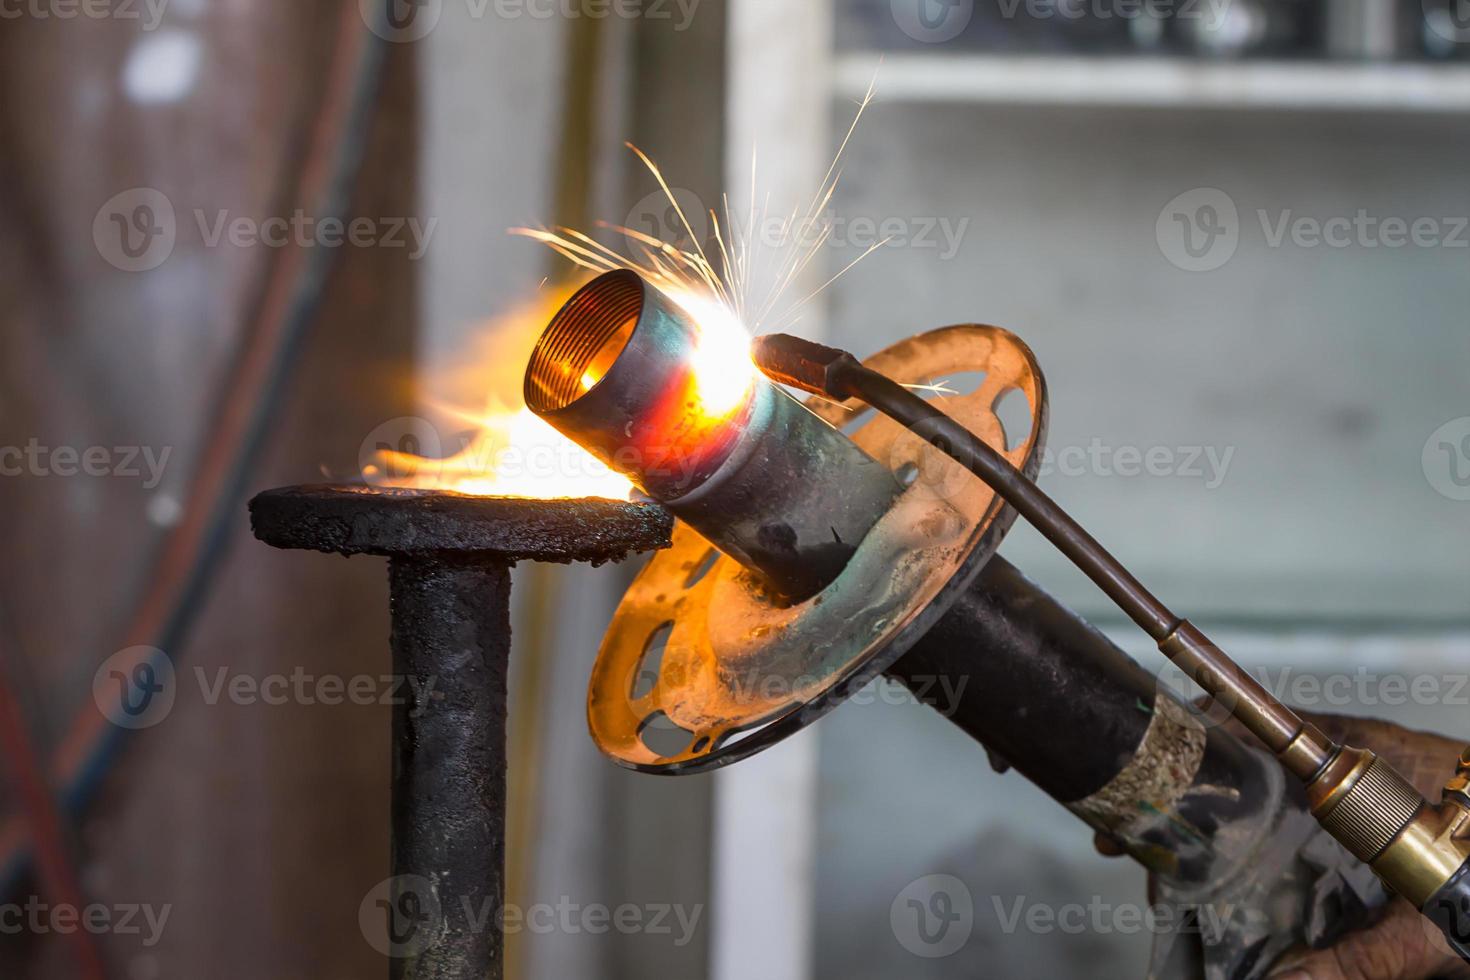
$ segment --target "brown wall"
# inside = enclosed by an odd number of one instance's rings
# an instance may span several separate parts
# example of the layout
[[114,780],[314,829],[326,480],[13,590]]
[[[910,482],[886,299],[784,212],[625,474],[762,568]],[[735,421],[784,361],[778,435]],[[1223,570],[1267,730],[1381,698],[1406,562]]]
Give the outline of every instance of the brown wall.
[[[0,44],[0,445],[173,447],[162,486],[151,492],[124,477],[0,477],[0,534],[10,560],[0,567],[0,590],[12,629],[0,638],[7,672],[38,726],[52,742],[77,712],[91,710],[92,672],[115,651],[165,530],[148,518],[167,511],[160,497],[183,495],[214,402],[273,250],[204,246],[192,210],[266,217],[287,208],[337,32],[341,7],[335,3],[259,0],[248,4],[208,4],[194,20],[171,11],[164,22],[199,38],[204,54],[193,91],[177,103],[141,106],[129,101],[118,81],[146,35],[116,20],[6,20]],[[139,936],[104,936],[109,975],[120,977],[360,977],[384,971],[356,924],[358,902],[387,872],[387,708],[207,704],[193,669],[251,674],[376,675],[388,672],[385,568],[378,561],[270,551],[250,538],[243,503],[236,508],[228,556],[187,645],[168,652],[179,669],[179,700],[162,724],[127,738],[125,751],[79,830],[79,860],[88,901],[170,906],[161,943],[146,949]],[[250,490],[354,472],[356,447],[379,422],[408,413],[414,270],[403,249],[343,247]],[[389,66],[353,213],[376,217],[412,216],[415,203],[414,45],[389,45]],[[158,270],[128,274],[106,264],[93,242],[92,218],[111,195],[139,185],[162,189],[179,212],[179,245]],[[54,937],[0,937],[0,976],[71,976],[65,940]],[[14,810],[9,785],[0,810]]]

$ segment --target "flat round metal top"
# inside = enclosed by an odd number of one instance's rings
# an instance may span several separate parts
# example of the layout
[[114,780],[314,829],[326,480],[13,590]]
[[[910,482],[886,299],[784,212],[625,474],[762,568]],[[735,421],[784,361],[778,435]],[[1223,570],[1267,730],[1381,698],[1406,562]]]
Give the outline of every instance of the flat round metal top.
[[442,554],[476,554],[505,561],[584,562],[595,564],[620,560],[629,554],[669,547],[674,521],[660,505],[595,498],[545,499],[469,495],[439,490],[387,488],[364,485],[311,485],[279,488],[261,492],[249,504],[253,532],[258,539],[278,548],[386,556]]

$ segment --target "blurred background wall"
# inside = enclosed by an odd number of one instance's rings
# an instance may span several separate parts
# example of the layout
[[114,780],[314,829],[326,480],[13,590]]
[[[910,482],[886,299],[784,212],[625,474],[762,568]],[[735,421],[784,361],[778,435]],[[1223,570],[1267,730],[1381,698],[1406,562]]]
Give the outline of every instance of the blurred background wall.
[[[0,324],[0,445],[168,449],[159,479],[28,471],[0,478],[0,526],[13,558],[0,569],[0,661],[53,780],[62,783],[100,664],[128,643],[179,528],[189,529],[227,396],[301,249],[210,242],[206,227],[222,212],[255,220],[315,207],[316,142],[341,84],[344,45],[376,44],[384,60],[348,215],[431,226],[422,248],[338,247],[242,491],[357,474],[365,440],[410,415],[452,434],[520,358],[482,353],[498,318],[567,272],[549,253],[504,233],[511,225],[668,223],[653,181],[622,144],[634,140],[701,209],[746,201],[753,150],[776,215],[806,202],[874,75],[877,94],[849,146],[814,289],[880,238],[888,242],[815,300],[799,327],[864,352],[938,324],[978,320],[1010,327],[1035,347],[1052,389],[1047,490],[1290,702],[1470,737],[1470,446],[1466,114],[1470,109],[1470,30],[1450,3],[1230,0],[1197,19],[1124,17],[1119,8],[924,0],[695,0],[624,5],[423,3],[393,38],[366,37],[359,4],[173,0],[137,17],[60,15],[45,3],[0,26]],[[510,900],[522,904],[670,906],[696,917],[688,933],[519,932],[510,944],[518,977],[884,978],[986,975],[1141,976],[1148,934],[1008,928],[1002,909],[1146,901],[1141,871],[1094,855],[1082,825],[929,712],[895,697],[867,697],[771,753],[713,777],[657,780],[609,766],[585,737],[582,696],[595,645],[631,569],[517,569]],[[170,909],[157,944],[114,932],[98,940],[111,977],[359,977],[385,968],[359,930],[359,903],[387,873],[387,708],[212,703],[184,684],[166,720],[126,737],[67,841],[89,901]],[[376,561],[272,552],[250,539],[241,499],[231,501],[210,586],[189,602],[194,624],[166,653],[181,674],[378,676],[388,670],[384,570]],[[972,937],[954,957],[928,960],[900,942],[890,916],[900,891],[936,873],[959,876],[973,897]],[[1022,526],[1003,553],[1177,685],[1094,591]],[[135,272],[110,243],[138,215],[138,188],[160,193],[175,210],[175,241],[162,263]],[[74,976],[72,943],[59,935],[0,935],[5,976]],[[25,836],[10,754],[2,846]],[[46,891],[32,875],[13,894]]]
[[[1007,326],[1034,347],[1051,385],[1052,423],[1041,485],[1281,696],[1312,711],[1371,715],[1464,738],[1470,731],[1463,679],[1470,660],[1470,527],[1440,442],[1465,427],[1470,346],[1470,252],[1453,231],[1470,208],[1464,176],[1464,74],[1412,50],[1433,29],[1413,28],[1414,8],[1378,4],[1391,45],[1363,23],[1355,44],[1383,58],[1333,46],[1324,28],[1347,14],[1329,2],[1296,33],[1266,36],[1255,46],[1164,60],[1126,17],[1000,19],[985,3],[915,39],[880,5],[839,5],[834,105],[859,97],[876,70],[878,98],[855,141],[837,205],[851,232],[843,257],[854,257],[885,222],[909,244],[885,247],[833,288],[828,315],[835,337],[861,351],[927,326],[976,320]],[[1143,975],[1150,935],[1006,927],[1016,907],[1146,903],[1142,874],[1098,857],[1055,804],[1013,775],[998,776],[965,742],[917,709],[876,702],[835,714],[821,729],[818,976]],[[890,940],[889,902],[910,882],[936,872],[958,875],[974,895],[974,937],[955,958],[924,961]],[[1189,690],[1097,591],[1027,526],[1016,527],[1001,552],[1180,690]],[[1224,17],[1306,11],[1301,4],[1229,4]],[[1334,218],[1359,227],[1333,245],[1309,232]],[[1407,226],[1423,218],[1421,245],[1382,234],[1391,218]],[[938,787],[930,771],[964,773]]]

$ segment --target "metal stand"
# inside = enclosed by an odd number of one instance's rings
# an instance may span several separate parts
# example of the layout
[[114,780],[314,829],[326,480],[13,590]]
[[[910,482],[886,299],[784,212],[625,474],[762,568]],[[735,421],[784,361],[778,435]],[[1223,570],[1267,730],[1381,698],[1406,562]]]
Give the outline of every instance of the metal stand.
[[425,877],[431,896],[416,894],[406,908],[400,895],[390,910],[406,920],[395,924],[397,946],[419,939],[412,932],[430,923],[413,921],[414,904],[422,917],[429,900],[439,937],[414,955],[392,960],[391,978],[501,977],[504,963],[502,930],[495,920],[504,904],[507,689],[510,647],[510,565],[491,561],[393,558],[389,566],[394,674],[410,680],[405,689],[425,696],[400,700],[393,713],[392,870],[395,879]]
[[298,487],[267,491],[251,501],[252,528],[259,539],[276,547],[389,557],[394,673],[409,682],[393,716],[392,811],[392,877],[380,906],[386,915],[390,977],[422,980],[500,980],[504,967],[503,933],[507,691],[510,644],[510,567],[518,560],[605,562],[669,544],[673,520],[658,506],[599,500],[531,500],[359,487]]

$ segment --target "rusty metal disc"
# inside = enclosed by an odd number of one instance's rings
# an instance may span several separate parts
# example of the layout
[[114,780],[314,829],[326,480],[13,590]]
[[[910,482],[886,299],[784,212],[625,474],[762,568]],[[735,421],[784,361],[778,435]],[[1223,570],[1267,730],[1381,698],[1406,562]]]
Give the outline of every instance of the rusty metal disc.
[[[863,540],[845,569],[827,588],[802,603],[784,605],[773,599],[756,578],[680,521],[671,548],[655,554],[627,591],[602,642],[588,689],[588,721],[597,746],[618,764],[644,771],[677,775],[708,770],[753,754],[816,720],[893,663],[943,615],[996,549],[1015,513],[968,471],[894,422],[858,406],[817,401],[808,406],[893,470],[907,488]],[[1047,418],[1045,381],[1030,349],[1012,333],[992,326],[962,325],[937,329],[899,342],[865,361],[869,366],[905,384],[937,386],[931,402],[1004,453],[1011,462],[1033,479],[1039,468]],[[1013,391],[1024,397],[1030,422],[1007,434],[996,407]],[[984,377],[973,389],[945,387],[946,379]]]

